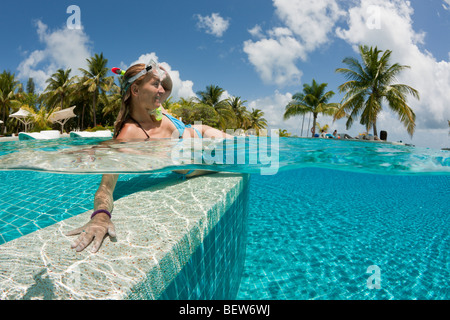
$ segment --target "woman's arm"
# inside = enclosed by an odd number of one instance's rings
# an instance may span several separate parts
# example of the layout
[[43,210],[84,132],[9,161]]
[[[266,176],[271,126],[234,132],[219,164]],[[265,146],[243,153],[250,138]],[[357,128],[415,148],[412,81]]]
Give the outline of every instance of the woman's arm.
[[226,133],[222,131],[211,127],[206,125],[196,125],[192,126],[199,130],[204,138],[233,138],[233,136]]
[[100,185],[95,195],[94,200],[94,211],[102,209],[106,210],[111,213],[112,213],[114,205],[113,202],[113,192],[115,188],[119,175],[115,174],[104,174],[101,181]]
[[[106,235],[108,234],[112,237],[116,236],[114,225],[109,216],[105,212],[100,212],[93,217],[88,223],[81,227],[66,233],[67,236],[75,235],[79,235],[78,239],[73,242],[71,246],[74,249],[78,252],[84,250],[93,241],[92,252],[97,252],[101,245]],[[94,211],[101,210],[105,210],[111,213],[113,209],[113,194],[118,178],[118,174],[104,174],[102,178],[100,185],[95,195],[94,202]]]

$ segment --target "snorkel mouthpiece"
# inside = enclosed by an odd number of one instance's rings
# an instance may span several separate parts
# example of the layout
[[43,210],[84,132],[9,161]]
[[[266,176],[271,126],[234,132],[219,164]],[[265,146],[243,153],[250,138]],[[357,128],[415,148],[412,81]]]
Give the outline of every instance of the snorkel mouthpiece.
[[148,111],[149,115],[154,116],[157,121],[163,120],[162,119],[163,115],[162,111],[162,107],[161,106],[157,108],[150,111]]
[[162,111],[162,107],[158,107],[155,111],[156,111],[155,117],[157,121],[163,120],[162,119],[163,116]]

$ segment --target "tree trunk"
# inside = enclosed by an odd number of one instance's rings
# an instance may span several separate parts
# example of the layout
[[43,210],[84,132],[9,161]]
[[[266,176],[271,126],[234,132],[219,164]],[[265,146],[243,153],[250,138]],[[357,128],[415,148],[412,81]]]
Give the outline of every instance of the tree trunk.
[[93,103],[93,115],[94,127],[96,127],[96,102],[97,98],[96,100],[97,96],[96,98],[96,93],[94,90]]
[[84,121],[85,107],[85,103],[83,103],[82,115],[81,122],[81,131],[85,130],[84,129]]
[[307,133],[306,134],[306,138],[308,136],[308,132],[310,132],[310,127],[311,117],[311,113],[309,113],[308,124]]
[[317,113],[313,113],[313,125],[311,129],[312,133],[312,137],[314,137],[315,133],[316,123]]
[[305,117],[305,114],[303,114],[302,126],[301,133],[301,137],[303,137],[303,129]]
[[2,127],[0,134],[1,135],[5,134],[4,133],[4,129],[6,125],[5,115],[6,115],[5,109],[6,108],[2,107],[3,114],[2,119],[3,122],[1,127]]
[[374,121],[373,126],[373,133],[374,137],[377,136],[378,136],[377,133],[376,121],[375,123]]

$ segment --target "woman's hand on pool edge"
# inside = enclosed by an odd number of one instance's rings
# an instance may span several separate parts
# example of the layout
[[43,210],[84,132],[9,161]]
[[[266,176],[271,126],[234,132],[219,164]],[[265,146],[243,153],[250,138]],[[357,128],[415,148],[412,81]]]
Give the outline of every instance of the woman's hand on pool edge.
[[83,226],[74,230],[70,231],[66,233],[67,236],[78,235],[80,236],[72,243],[71,248],[79,252],[83,250],[93,241],[93,245],[91,251],[93,253],[97,252],[101,245],[106,235],[109,234],[109,236],[115,238],[116,234],[114,225],[108,216],[104,215],[95,215],[89,222]]

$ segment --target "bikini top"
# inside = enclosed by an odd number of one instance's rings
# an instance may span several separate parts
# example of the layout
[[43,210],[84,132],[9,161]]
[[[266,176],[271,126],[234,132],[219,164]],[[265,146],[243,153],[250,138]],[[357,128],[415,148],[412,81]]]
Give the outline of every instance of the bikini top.
[[[185,125],[183,122],[176,118],[168,114],[164,114],[175,126],[177,129],[179,133],[179,138],[181,139],[186,128],[190,128],[193,127],[189,124],[190,125]],[[133,121],[143,130],[147,137],[148,140],[150,137],[145,130],[140,124],[140,123],[130,116],[128,117]],[[202,138],[202,136],[200,132],[195,128],[193,128],[196,132],[199,138]]]

